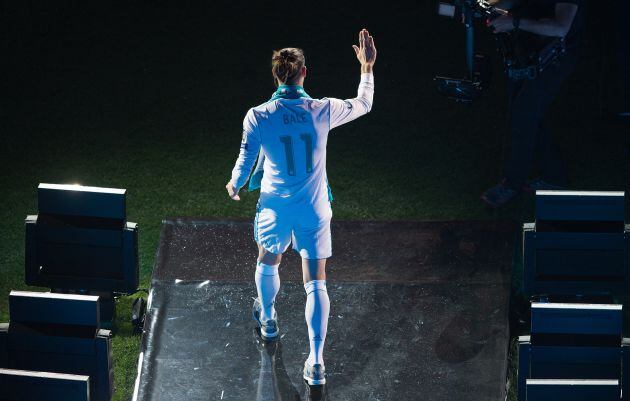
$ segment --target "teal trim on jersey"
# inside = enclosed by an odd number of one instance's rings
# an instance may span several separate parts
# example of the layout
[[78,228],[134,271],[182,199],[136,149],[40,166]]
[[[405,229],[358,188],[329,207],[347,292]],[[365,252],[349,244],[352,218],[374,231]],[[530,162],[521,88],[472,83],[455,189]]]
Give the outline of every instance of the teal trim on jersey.
[[260,189],[263,175],[264,171],[263,169],[264,159],[264,155],[261,148],[261,150],[259,154],[257,163],[256,167],[249,180],[248,189],[251,192],[255,190]]
[[296,85],[280,85],[277,89],[273,94],[270,101],[273,101],[279,99],[293,99],[306,98],[310,99],[311,97],[307,94],[302,86]]
[[328,192],[328,196],[329,202],[333,203],[332,202],[334,198],[332,194],[332,191],[330,185],[328,181],[328,179],[326,179],[327,188]]
[[[296,85],[280,85],[274,93],[269,101],[272,101],[280,99],[295,99],[304,98],[311,99],[302,86]],[[251,192],[260,189],[262,179],[264,172],[264,155],[261,148],[258,158],[256,166],[249,180],[248,189]],[[327,179],[328,198],[331,203],[334,200],[331,189]]]

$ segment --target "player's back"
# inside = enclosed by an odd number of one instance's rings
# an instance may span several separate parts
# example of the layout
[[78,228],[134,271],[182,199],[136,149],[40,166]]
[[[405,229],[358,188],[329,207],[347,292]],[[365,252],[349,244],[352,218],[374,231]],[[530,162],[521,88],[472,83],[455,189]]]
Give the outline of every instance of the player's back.
[[[243,122],[243,138],[239,155],[232,173],[231,183],[238,192],[244,185],[261,150],[264,162],[260,184],[262,203],[275,202],[279,205],[295,202],[307,202],[311,204],[328,205],[329,192],[326,171],[326,147],[329,131],[368,113],[371,109],[374,89],[373,77],[372,73],[362,73],[356,98],[343,100],[335,98],[312,99],[306,96],[294,99],[282,98],[270,101],[249,110]],[[250,188],[257,188],[261,170],[257,169],[250,183]]]
[[321,100],[306,98],[298,99],[280,99],[268,102],[253,109],[259,132],[262,150],[265,156],[263,177],[261,184],[261,197],[273,197],[284,203],[304,201],[311,202],[323,197],[327,198],[326,169],[326,146],[330,125],[329,102],[325,99]]

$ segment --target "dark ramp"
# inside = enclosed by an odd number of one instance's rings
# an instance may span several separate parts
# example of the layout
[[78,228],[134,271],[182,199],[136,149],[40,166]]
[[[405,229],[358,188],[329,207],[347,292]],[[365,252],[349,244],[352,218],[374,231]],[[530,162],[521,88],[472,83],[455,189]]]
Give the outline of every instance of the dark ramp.
[[[328,276],[331,313],[325,354],[328,376],[325,399],[338,401],[367,400],[504,400],[508,342],[508,300],[515,225],[501,222],[334,222],[333,226],[333,257],[329,262]],[[277,305],[282,338],[278,344],[259,344],[249,310],[255,293],[253,278],[256,250],[249,221],[175,219],[164,221],[153,278],[136,391],[138,400],[232,400],[255,401],[322,399],[321,394],[308,389],[301,380],[301,371],[308,352],[307,334],[303,314],[305,298],[301,280],[299,259],[294,252],[287,253],[281,267],[282,286]]]

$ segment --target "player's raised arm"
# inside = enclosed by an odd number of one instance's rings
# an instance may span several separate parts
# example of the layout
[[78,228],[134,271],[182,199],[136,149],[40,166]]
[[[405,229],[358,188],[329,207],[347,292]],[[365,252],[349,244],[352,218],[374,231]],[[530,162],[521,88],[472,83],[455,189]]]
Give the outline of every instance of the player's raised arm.
[[374,90],[374,82],[373,67],[375,63],[377,52],[375,47],[373,38],[365,28],[359,32],[359,45],[352,45],[361,66],[361,78],[356,98],[343,100],[335,99],[330,98],[330,127],[331,129],[355,119],[370,112],[372,106]]
[[243,135],[241,145],[240,152],[232,172],[231,180],[227,183],[226,188],[229,196],[234,200],[238,201],[240,198],[238,194],[239,190],[243,187],[250,174],[259,152],[261,144],[256,121],[253,111],[250,109],[245,118],[243,124]]
[[377,54],[373,38],[365,28],[359,34],[359,46],[353,45],[357,58],[361,65],[361,73],[367,73],[372,74]]

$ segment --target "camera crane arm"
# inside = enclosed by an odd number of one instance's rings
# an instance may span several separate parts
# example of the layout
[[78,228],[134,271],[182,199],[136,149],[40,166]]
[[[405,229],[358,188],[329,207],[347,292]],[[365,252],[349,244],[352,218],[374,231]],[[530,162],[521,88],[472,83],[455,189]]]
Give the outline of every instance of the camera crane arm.
[[491,21],[501,16],[508,15],[509,11],[491,5],[487,0],[465,0],[463,10],[463,21],[466,28],[466,54],[468,78],[472,80],[474,72],[474,29],[473,22],[475,16],[484,17],[487,21]]
[[486,0],[451,0],[451,3],[439,1],[438,6],[438,14],[449,18],[460,19],[464,23],[466,32],[466,46],[465,51],[467,71],[464,79],[437,76],[433,79],[437,82],[438,91],[448,97],[460,102],[468,103],[478,97],[483,87],[483,83],[475,69],[474,34],[474,19],[477,18],[493,19],[500,15],[508,14],[506,11],[492,5]]

